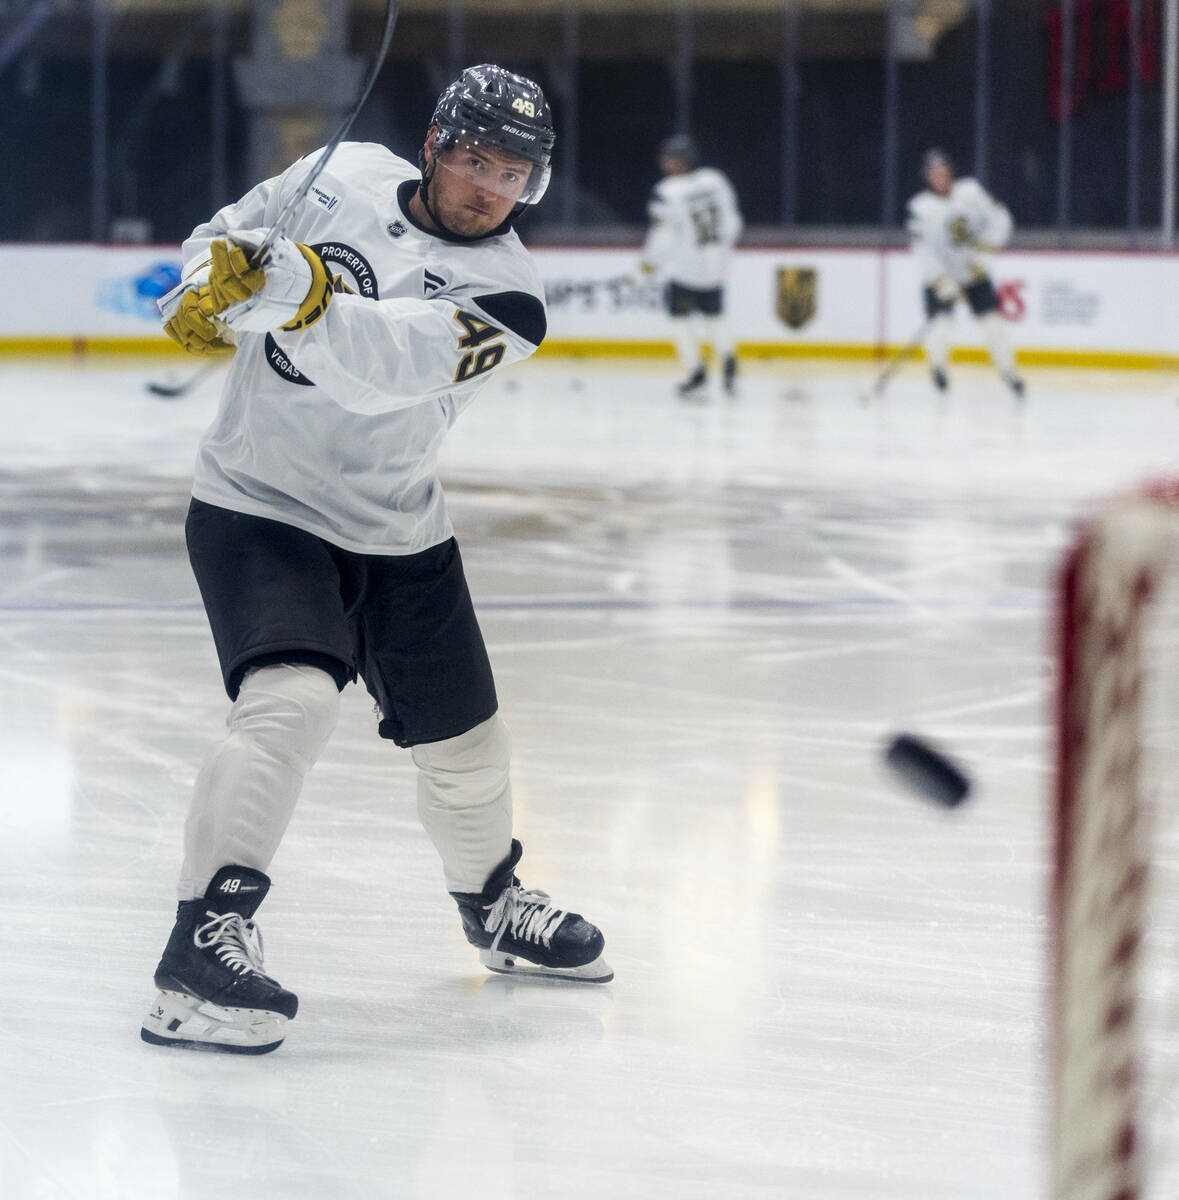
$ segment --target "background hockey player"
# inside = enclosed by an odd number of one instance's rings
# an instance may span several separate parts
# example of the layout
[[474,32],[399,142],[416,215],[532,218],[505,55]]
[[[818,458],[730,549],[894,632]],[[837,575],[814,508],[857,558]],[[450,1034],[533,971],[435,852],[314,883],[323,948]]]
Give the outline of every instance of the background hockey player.
[[543,291],[532,262],[511,228],[512,217],[544,194],[555,137],[547,104],[538,85],[495,66],[470,67],[440,96],[417,167],[375,144],[343,143],[260,269],[248,257],[317,156],[260,185],[195,230],[183,247],[188,288],[165,311],[168,333],[194,353],[236,351],[216,419],[200,444],[186,532],[191,560],[211,626],[231,707],[227,738],[212,749],[196,780],[185,830],[177,919],[155,976],[159,994],[141,1029],[147,1042],[261,1053],[279,1045],[298,999],[265,974],[254,914],[271,884],[267,874],[304,781],[336,723],[340,689],[359,676],[377,703],[380,735],[410,750],[418,771],[418,812],[439,855],[466,934],[488,967],[603,982],[609,979],[600,930],[514,878],[522,847],[512,836],[509,741],[434,466],[442,437],[495,369],[533,354],[546,332]]
[[921,265],[925,313],[930,322],[926,338],[926,351],[935,386],[944,392],[949,386],[948,368],[953,312],[959,299],[964,299],[982,326],[992,359],[1005,383],[1020,397],[1025,385],[1016,372],[1013,352],[999,308],[999,299],[990,275],[989,251],[1007,244],[1012,231],[1012,219],[1006,207],[994,200],[978,181],[972,178],[955,179],[952,164],[944,152],[934,149],[926,153],[922,171],[928,187],[910,200],[908,207],[908,232]]
[[721,364],[725,389],[732,391],[738,371],[734,343],[724,321],[724,288],[732,250],[742,231],[743,224],[734,189],[722,171],[698,165],[699,155],[693,139],[679,134],[662,142],[658,162],[665,177],[656,184],[649,205],[650,226],[643,248],[643,269],[657,272],[665,281],[665,302],[675,327],[677,352],[689,375],[678,387],[683,396],[703,390],[708,378],[703,344],[710,342]]

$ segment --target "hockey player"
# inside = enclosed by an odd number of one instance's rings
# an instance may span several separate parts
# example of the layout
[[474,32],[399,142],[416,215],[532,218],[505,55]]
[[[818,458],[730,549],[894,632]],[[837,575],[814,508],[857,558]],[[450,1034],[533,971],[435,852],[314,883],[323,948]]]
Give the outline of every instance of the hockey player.
[[725,281],[732,250],[744,227],[734,190],[726,176],[717,169],[701,166],[694,141],[683,134],[666,139],[660,147],[659,164],[664,176],[655,186],[649,205],[650,227],[643,246],[642,270],[657,273],[665,280],[665,305],[675,325],[677,352],[689,374],[678,386],[680,395],[691,396],[704,388],[708,379],[702,344],[709,340],[722,364],[724,389],[732,393],[737,375],[736,349],[723,321]]
[[949,388],[948,365],[953,310],[962,296],[982,325],[993,361],[1005,383],[1021,398],[1026,386],[1016,372],[1013,352],[999,309],[999,298],[990,276],[988,251],[1004,246],[1011,236],[1012,220],[1008,209],[994,200],[978,181],[972,178],[955,179],[952,164],[944,152],[934,148],[924,155],[923,175],[928,187],[909,201],[907,222],[911,243],[919,259],[924,283],[924,309],[930,325],[926,336],[926,351],[934,384],[941,392]]
[[489,968],[605,983],[611,978],[599,929],[515,878],[522,846],[513,838],[508,734],[498,713],[493,679],[435,470],[440,441],[494,370],[532,355],[547,331],[542,285],[510,222],[545,193],[555,137],[545,96],[536,84],[495,65],[470,67],[440,95],[416,167],[375,143],[340,145],[261,268],[249,256],[318,156],[309,156],[216,214],[185,241],[185,288],[164,306],[169,335],[191,352],[235,352],[217,416],[200,444],[185,535],[229,695],[228,737],[212,749],[197,777],[185,828],[177,919],[155,974],[158,995],[140,1032],[149,1043],[256,1053],[276,1049],[297,1009],[297,997],[266,974],[254,914],[270,888],[268,871],[304,781],[337,721],[340,689],[360,677],[378,705],[380,736],[410,750],[418,771],[418,813],[438,853],[466,935]]

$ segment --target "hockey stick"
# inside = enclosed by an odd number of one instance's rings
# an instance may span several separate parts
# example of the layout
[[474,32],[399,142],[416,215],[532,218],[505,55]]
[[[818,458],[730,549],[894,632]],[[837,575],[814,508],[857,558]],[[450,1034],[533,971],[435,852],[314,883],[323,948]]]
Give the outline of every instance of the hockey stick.
[[[389,48],[400,7],[399,0],[386,0],[385,23],[381,42],[371,64],[368,76],[351,110],[324,147],[311,170],[287,201],[258,247],[246,246],[252,266],[265,266],[274,241],[283,234],[295,210],[326,166],[328,159],[345,137],[372,90]],[[169,316],[189,285],[184,281],[157,302],[162,315]],[[218,324],[218,318],[214,316],[214,324]]]
[[372,62],[368,76],[352,109],[325,146],[311,170],[286,202],[260,245],[250,255],[252,266],[265,266],[274,240],[283,235],[295,210],[305,197],[326,166],[328,160],[345,137],[372,90],[389,48],[400,7],[399,0],[386,0],[385,24],[381,42]]
[[886,365],[868,391],[862,395],[861,400],[865,403],[880,396],[891,379],[902,366],[922,347],[932,322],[932,318],[926,318],[915,335]]
[[146,385],[146,390],[153,395],[166,399],[173,399],[180,398],[190,393],[201,382],[208,377],[217,366],[221,365],[220,361],[216,359],[205,363],[194,373],[186,379],[175,383],[157,380],[149,380]]

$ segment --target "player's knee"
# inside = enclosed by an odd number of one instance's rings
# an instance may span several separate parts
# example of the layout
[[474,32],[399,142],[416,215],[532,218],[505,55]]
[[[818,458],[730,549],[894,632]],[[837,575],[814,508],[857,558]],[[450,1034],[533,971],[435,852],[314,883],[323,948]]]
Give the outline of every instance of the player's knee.
[[987,344],[992,350],[1001,352],[1007,349],[1009,342],[1008,332],[1003,318],[996,311],[985,315],[980,321]]
[[228,721],[230,731],[248,738],[269,754],[309,767],[321,752],[337,722],[340,702],[337,683],[325,670],[305,664],[277,664],[253,669],[247,673]]
[[942,313],[933,318],[929,324],[926,336],[927,341],[948,341],[952,335],[953,325],[951,315]]
[[454,807],[467,807],[488,803],[499,795],[507,783],[511,752],[510,736],[502,719],[497,714],[457,737],[413,746],[412,757],[436,800]]

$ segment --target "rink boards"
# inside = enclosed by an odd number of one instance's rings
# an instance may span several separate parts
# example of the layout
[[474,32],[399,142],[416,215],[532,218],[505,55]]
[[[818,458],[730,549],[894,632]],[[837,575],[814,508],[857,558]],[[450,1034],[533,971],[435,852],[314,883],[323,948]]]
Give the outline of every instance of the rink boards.
[[[1179,367],[1179,291],[1175,287],[1179,256],[1155,253],[1009,252],[994,256],[993,275],[1021,362],[1080,366]],[[735,254],[727,295],[728,318],[744,354],[864,359],[906,344],[922,326],[921,283],[913,257],[904,251],[794,248],[740,250]],[[180,262],[177,248],[0,244],[0,271],[22,280],[21,303],[0,313],[0,352],[152,352],[169,349],[158,325],[154,301],[178,281]],[[673,352],[658,279],[640,273],[638,248],[548,249],[534,250],[548,299],[549,331],[545,353],[596,355],[664,355]],[[971,359],[984,354],[978,331],[960,304],[956,358]]]

